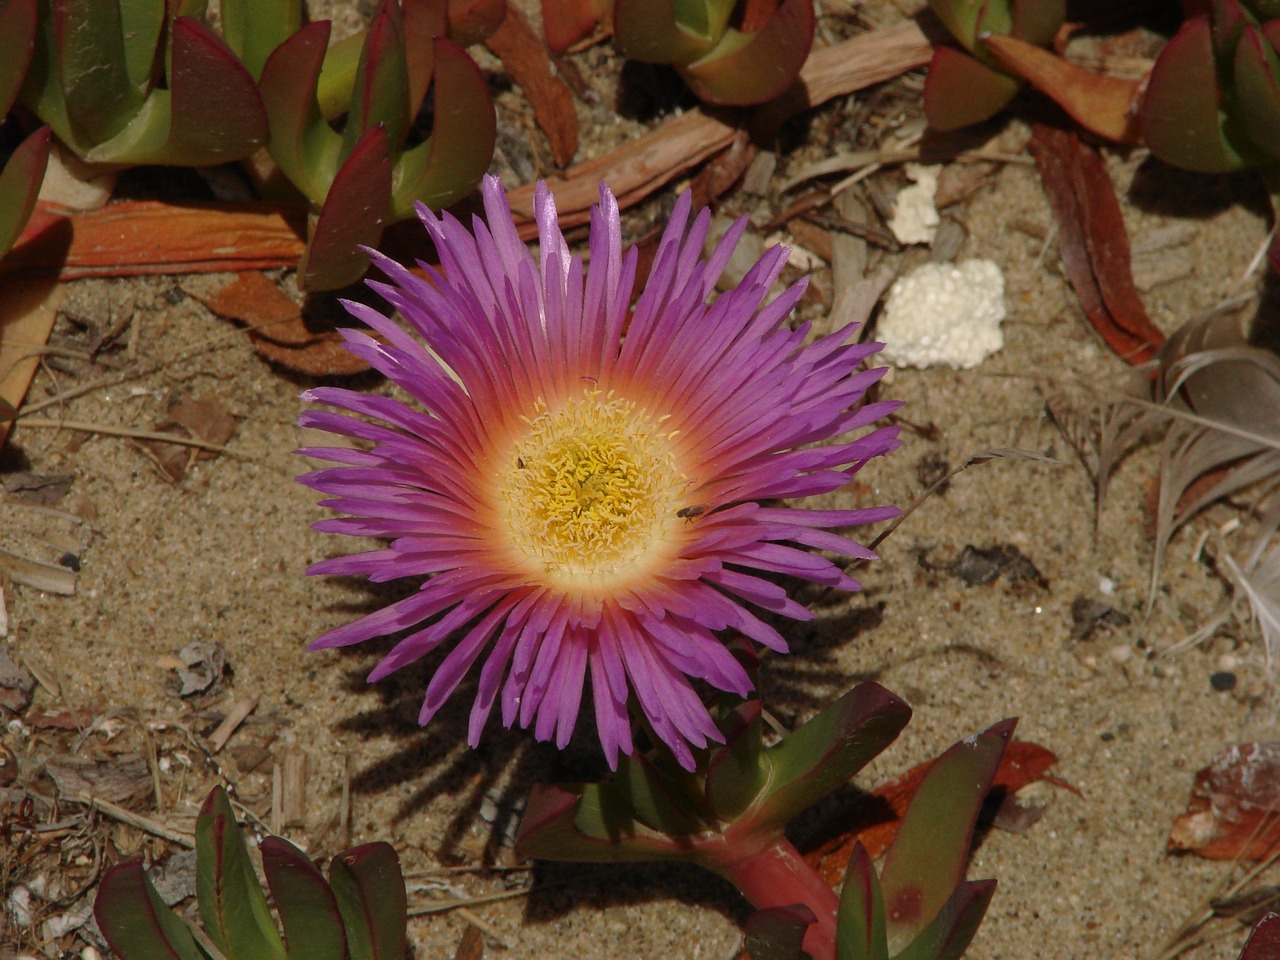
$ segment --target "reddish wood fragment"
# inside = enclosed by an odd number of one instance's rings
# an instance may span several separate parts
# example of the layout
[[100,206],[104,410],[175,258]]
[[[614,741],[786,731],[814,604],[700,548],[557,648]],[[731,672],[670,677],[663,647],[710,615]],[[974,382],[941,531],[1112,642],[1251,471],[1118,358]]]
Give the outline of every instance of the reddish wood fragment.
[[1035,123],[1030,147],[1059,227],[1059,247],[1062,263],[1087,317],[1106,343],[1123,359],[1136,366],[1151,358],[1166,338],[1151,321],[1133,283],[1128,239],[1114,187],[1099,152],[1082,142],[1075,133]]
[[[841,885],[854,846],[860,841],[871,857],[879,856],[892,842],[908,805],[933,761],[919,765],[886,782],[826,824],[808,846],[804,857],[834,886]],[[1057,760],[1057,756],[1037,743],[1013,740],[1006,750],[992,784],[992,792],[1014,793],[1029,783],[1042,780],[1075,792],[1068,784],[1045,773]]]
[[1197,772],[1186,812],[1175,819],[1169,833],[1168,846],[1169,851],[1190,852],[1210,859],[1262,861],[1280,851],[1280,740],[1239,743],[1215,757],[1211,764]]
[[522,12],[516,6],[510,6],[500,27],[484,43],[502,61],[513,81],[521,87],[533,110],[535,118],[548,137],[556,164],[562,167],[571,162],[578,148],[579,133],[572,91],[558,76],[549,58],[547,49],[535,33]]

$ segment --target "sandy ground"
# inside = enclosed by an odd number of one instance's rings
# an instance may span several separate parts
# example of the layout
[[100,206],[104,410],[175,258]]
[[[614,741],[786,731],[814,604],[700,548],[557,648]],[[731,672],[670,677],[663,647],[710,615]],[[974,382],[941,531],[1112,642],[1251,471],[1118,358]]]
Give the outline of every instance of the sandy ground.
[[[1001,459],[964,472],[885,541],[880,562],[864,570],[865,593],[819,607],[819,620],[791,631],[794,655],[769,661],[764,678],[769,706],[786,723],[797,723],[858,680],[873,677],[906,698],[917,712],[905,735],[857,782],[867,787],[1005,716],[1021,717],[1019,734],[1058,753],[1057,773],[1081,792],[1056,791],[1043,819],[1021,834],[992,831],[974,855],[970,877],[999,877],[1000,887],[969,958],[1149,958],[1227,871],[1224,865],[1164,853],[1169,822],[1185,805],[1193,774],[1226,744],[1270,735],[1275,720],[1274,693],[1257,636],[1245,628],[1170,656],[1159,655],[1201,624],[1227,589],[1194,549],[1202,535],[1235,514],[1217,506],[1173,538],[1151,616],[1143,615],[1152,546],[1144,527],[1141,490],[1157,469],[1151,450],[1132,457],[1121,470],[1095,530],[1091,482],[1044,411],[1045,391],[1067,379],[1103,380],[1124,367],[1087,326],[1045,240],[1052,220],[1033,167],[1009,163],[970,199],[948,211],[970,234],[960,255],[993,258],[1007,276],[1006,347],[974,370],[897,370],[885,392],[908,401],[904,415],[936,432],[904,431],[905,445],[832,501],[909,503],[920,491],[926,457],[957,464],[981,450],[1015,447],[1062,459],[1063,465]],[[99,758],[139,747],[144,724],[159,754],[164,811],[148,796],[132,804],[150,816],[184,822],[216,777],[174,725],[205,734],[237,699],[255,696],[259,707],[218,760],[248,806],[270,820],[272,762],[302,750],[311,771],[303,821],[291,834],[333,851],[336,843],[394,838],[415,884],[450,896],[492,894],[529,882],[527,871],[439,873],[439,867],[516,863],[501,838],[530,782],[593,770],[589,739],[579,739],[564,756],[517,733],[491,729],[480,751],[465,750],[466,691],[426,730],[414,723],[428,668],[419,665],[373,688],[362,681],[384,647],[307,653],[307,640],[382,603],[395,590],[302,575],[305,566],[348,546],[308,529],[323,513],[293,477],[308,467],[290,451],[308,441],[294,424],[308,379],[283,372],[259,358],[241,333],[182,292],[230,278],[159,278],[74,283],[67,306],[104,324],[109,312],[132,307],[131,354],[141,360],[175,357],[152,375],[72,400],[55,412],[70,419],[149,428],[179,399],[217,398],[238,420],[230,454],[198,462],[178,485],[165,481],[138,448],[123,439],[19,427],[4,454],[3,473],[74,474],[61,508],[87,518],[76,594],[58,597],[20,586],[8,590],[8,650],[55,682],[36,691],[36,707],[79,710],[115,721],[82,741],[82,755]],[[535,958],[726,958],[736,947],[745,906],[726,885],[689,867],[539,865],[531,894],[471,908],[488,926],[490,955]],[[1181,241],[1158,255],[1184,265],[1143,294],[1155,320],[1167,331],[1231,291],[1268,229],[1249,179],[1216,180],[1175,173],[1135,158],[1113,157],[1112,171],[1123,197],[1137,172],[1140,187],[1125,203],[1134,244],[1175,226]],[[1036,566],[1046,585],[1025,581],[969,587],[946,570],[963,548],[1013,544]],[[222,644],[230,670],[211,695],[180,699],[166,658],[193,641]],[[465,921],[455,913],[413,920],[418,960],[452,955]],[[1130,617],[1128,624],[1073,639],[1070,606],[1078,596],[1103,601]],[[19,757],[20,782],[37,782],[42,759],[31,729],[12,723],[0,737]],[[349,836],[326,828],[342,804],[343,783],[351,784]],[[165,845],[123,830],[117,846],[157,854]],[[1242,937],[1238,933],[1191,956],[1232,958]],[[1234,692],[1217,692],[1208,677],[1227,663],[1239,677]],[[38,400],[71,384],[44,372],[32,390]],[[1014,124],[1001,141],[1017,146],[1027,133]],[[248,772],[254,750],[264,748],[269,760]],[[357,386],[386,389],[367,376]]]

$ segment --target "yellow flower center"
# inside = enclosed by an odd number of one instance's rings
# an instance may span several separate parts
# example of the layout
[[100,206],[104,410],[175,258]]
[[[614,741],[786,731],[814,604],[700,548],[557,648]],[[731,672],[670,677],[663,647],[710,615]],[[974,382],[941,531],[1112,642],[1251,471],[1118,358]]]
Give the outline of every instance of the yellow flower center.
[[627,579],[670,554],[672,528],[688,483],[673,454],[674,431],[662,429],[667,417],[654,417],[630,401],[593,389],[550,410],[540,399],[532,418],[522,417],[525,427],[514,441],[496,480],[497,500],[515,549],[551,581],[563,586],[601,587]]

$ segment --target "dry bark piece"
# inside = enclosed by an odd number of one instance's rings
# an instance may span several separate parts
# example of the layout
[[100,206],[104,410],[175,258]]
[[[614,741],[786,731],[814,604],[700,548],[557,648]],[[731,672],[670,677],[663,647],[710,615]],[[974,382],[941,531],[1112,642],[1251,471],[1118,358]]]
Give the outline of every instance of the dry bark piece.
[[1030,147],[1059,227],[1059,249],[1063,266],[1088,319],[1105,341],[1120,357],[1135,366],[1151,359],[1166,337],[1151,321],[1133,283],[1128,238],[1113,183],[1097,150],[1083,143],[1075,133],[1035,123]]
[[1219,754],[1209,765],[1197,772],[1186,812],[1175,819],[1171,828],[1167,846],[1170,851],[1189,852],[1211,859],[1261,861],[1280,851],[1280,741],[1257,741],[1236,744]]
[[579,133],[572,91],[558,76],[548,54],[548,49],[535,33],[522,12],[512,4],[497,31],[486,40],[485,44],[502,62],[513,81],[521,87],[533,111],[536,121],[548,138],[556,164],[562,168],[571,162],[578,149]]
[[36,682],[34,675],[25,666],[15,662],[9,650],[0,645],[0,706],[15,713],[21,713],[30,705]]
[[126,755],[106,760],[97,761],[81,757],[55,757],[46,761],[45,772],[55,783],[61,795],[77,798],[90,797],[114,803],[120,803],[151,792],[153,785],[149,765],[142,756]]
[[13,502],[39,506],[54,506],[67,494],[76,476],[71,473],[47,475],[37,474],[29,470],[4,476],[3,482],[4,491]]

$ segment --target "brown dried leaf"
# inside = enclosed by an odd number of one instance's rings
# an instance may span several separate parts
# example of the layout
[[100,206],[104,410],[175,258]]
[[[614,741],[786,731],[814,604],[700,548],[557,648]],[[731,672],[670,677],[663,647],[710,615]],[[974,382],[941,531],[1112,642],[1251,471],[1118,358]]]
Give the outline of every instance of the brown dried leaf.
[[483,938],[478,928],[469,923],[465,928],[454,956],[454,960],[483,960],[484,952]]
[[1168,840],[1168,850],[1191,852],[1210,859],[1261,861],[1280,851],[1280,761],[1280,741],[1257,741],[1234,745],[1213,759],[1211,764],[1197,772],[1186,812],[1175,819]]
[[[217,400],[206,398],[169,407],[167,419],[156,423],[155,431],[193,439],[222,447],[231,438],[236,426],[236,421]],[[165,479],[174,483],[180,482],[193,462],[198,459],[210,459],[217,456],[217,452],[153,440],[140,440],[134,442],[152,461]]]
[[[0,278],[0,404],[15,410],[19,409],[40,361],[38,349],[47,343],[65,288],[53,280],[20,275]],[[4,442],[13,423],[12,419],[0,418],[0,445]]]
[[572,90],[559,78],[548,54],[547,48],[535,33],[521,10],[511,5],[501,25],[484,43],[502,61],[512,80],[521,87],[531,106],[538,124],[547,135],[556,164],[562,168],[570,163],[578,150],[579,134]]
[[115,803],[120,803],[148,793],[154,788],[147,760],[138,755],[127,755],[100,761],[79,757],[53,757],[46,761],[45,771],[55,784],[62,795],[73,797],[91,797]]

